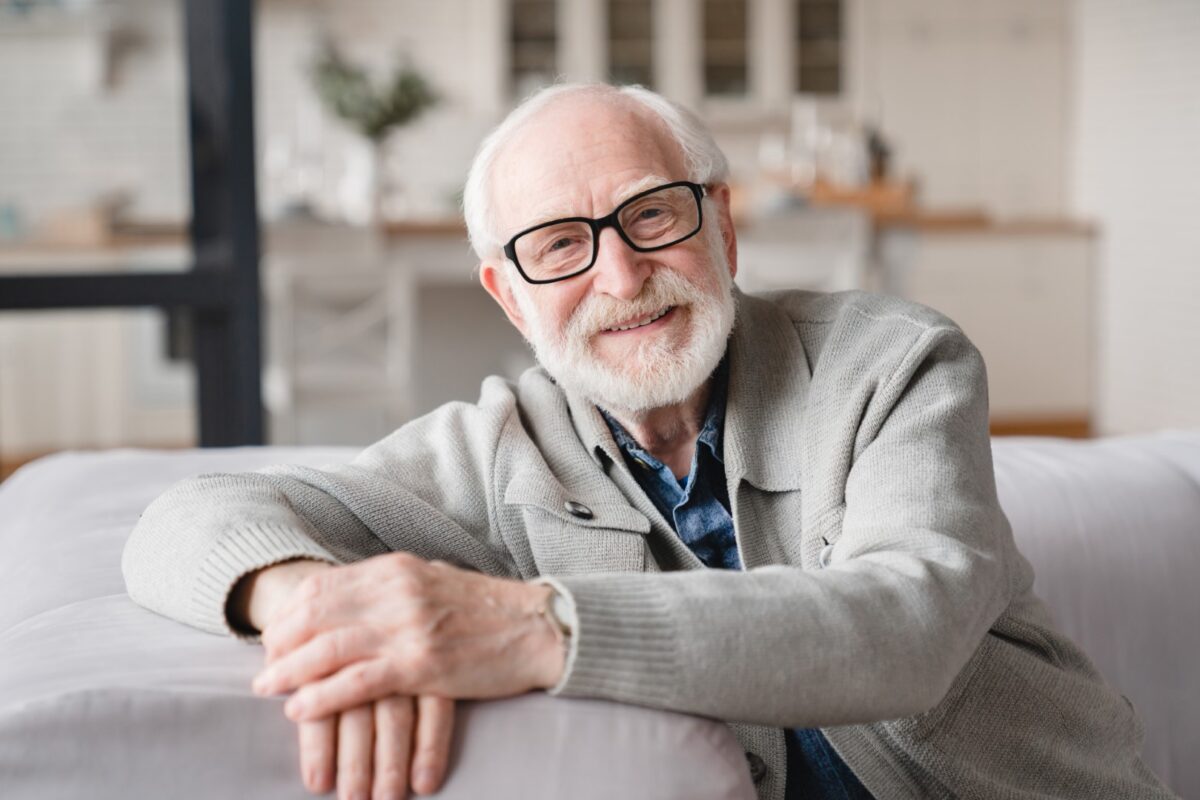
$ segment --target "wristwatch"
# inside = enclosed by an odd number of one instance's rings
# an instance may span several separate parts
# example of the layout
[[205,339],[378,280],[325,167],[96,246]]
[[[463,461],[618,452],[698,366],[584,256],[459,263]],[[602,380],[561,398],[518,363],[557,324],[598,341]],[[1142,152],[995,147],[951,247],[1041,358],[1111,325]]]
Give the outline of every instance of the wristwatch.
[[560,640],[565,644],[573,634],[575,623],[575,613],[570,602],[552,584],[542,584],[549,586],[552,591],[550,598],[539,609],[539,613],[544,616],[554,629]]

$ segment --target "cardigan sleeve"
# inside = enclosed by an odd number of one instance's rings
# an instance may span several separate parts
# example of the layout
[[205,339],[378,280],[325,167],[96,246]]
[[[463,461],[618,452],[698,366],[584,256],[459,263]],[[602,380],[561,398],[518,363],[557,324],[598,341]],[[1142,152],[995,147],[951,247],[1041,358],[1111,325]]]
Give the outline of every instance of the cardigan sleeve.
[[492,524],[494,463],[501,431],[512,421],[515,402],[506,384],[498,379],[487,380],[479,405],[451,404],[405,426],[365,450],[350,463],[318,469],[304,466],[278,466],[247,473],[201,475],[173,485],[146,508],[127,541],[121,564],[130,598],[151,610],[207,631],[246,637],[228,624],[225,608],[231,589],[242,576],[261,568],[296,558],[311,558],[338,565],[399,549],[497,575],[515,575],[512,559]]

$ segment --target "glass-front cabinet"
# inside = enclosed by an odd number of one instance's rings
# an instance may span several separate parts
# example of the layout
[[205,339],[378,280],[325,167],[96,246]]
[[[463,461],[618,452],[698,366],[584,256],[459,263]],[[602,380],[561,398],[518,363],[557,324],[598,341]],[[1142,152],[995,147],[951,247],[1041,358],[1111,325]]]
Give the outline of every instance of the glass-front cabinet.
[[782,108],[797,94],[837,97],[843,92],[847,11],[843,5],[854,0],[507,0],[510,98],[515,100],[557,79],[637,84],[653,88],[673,98],[698,107],[710,100],[718,106]]

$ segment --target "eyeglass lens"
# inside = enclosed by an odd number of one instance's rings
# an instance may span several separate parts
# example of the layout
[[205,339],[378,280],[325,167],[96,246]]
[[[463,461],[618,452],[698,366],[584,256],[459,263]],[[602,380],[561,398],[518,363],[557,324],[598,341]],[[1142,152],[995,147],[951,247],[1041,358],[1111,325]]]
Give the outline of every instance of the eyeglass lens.
[[[674,186],[661,189],[636,199],[621,207],[617,216],[617,223],[628,238],[639,248],[650,249],[668,246],[693,234],[699,225],[699,206],[692,189],[687,186]],[[596,245],[591,224],[581,221],[565,221],[536,229],[519,237],[514,244],[518,261],[528,276],[536,280],[544,280],[571,274],[585,268],[592,261]]]

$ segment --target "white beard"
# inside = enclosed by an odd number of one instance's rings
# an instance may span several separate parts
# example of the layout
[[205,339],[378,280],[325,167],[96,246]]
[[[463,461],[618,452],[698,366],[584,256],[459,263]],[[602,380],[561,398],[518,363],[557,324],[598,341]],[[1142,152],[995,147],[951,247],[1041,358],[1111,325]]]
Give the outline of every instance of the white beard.
[[[530,323],[530,343],[539,362],[564,390],[579,395],[607,410],[639,417],[652,410],[685,402],[711,375],[723,356],[736,316],[733,284],[719,229],[711,224],[703,233],[712,261],[708,285],[698,286],[671,269],[655,268],[636,298],[625,303],[603,295],[590,295],[575,309],[563,330],[549,330],[535,303],[522,290],[514,291],[520,311]],[[590,343],[596,334],[627,320],[649,316],[667,306],[676,306],[671,315],[683,315],[685,319],[670,319],[671,330],[647,337],[620,364],[610,364],[598,358]]]

